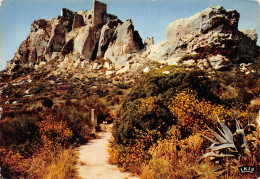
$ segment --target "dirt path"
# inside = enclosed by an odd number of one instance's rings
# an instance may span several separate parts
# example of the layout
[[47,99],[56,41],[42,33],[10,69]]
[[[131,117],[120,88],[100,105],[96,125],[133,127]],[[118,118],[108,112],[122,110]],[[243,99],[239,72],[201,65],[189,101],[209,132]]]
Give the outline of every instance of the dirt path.
[[128,179],[126,178],[133,179],[138,179],[137,177],[133,177],[128,173],[122,173],[117,166],[109,164],[107,163],[108,154],[107,150],[108,140],[111,136],[111,133],[109,129],[107,132],[104,132],[100,133],[100,138],[91,141],[87,144],[82,146],[78,148],[80,154],[79,159],[79,163],[81,163],[77,166],[78,168],[79,176],[83,178],[84,179]]

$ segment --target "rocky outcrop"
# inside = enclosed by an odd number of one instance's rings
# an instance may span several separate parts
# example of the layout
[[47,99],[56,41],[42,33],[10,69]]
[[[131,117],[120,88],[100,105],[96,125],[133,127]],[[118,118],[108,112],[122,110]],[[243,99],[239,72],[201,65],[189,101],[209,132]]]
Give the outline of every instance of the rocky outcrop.
[[215,69],[221,69],[220,67],[226,68],[228,66],[234,63],[249,61],[258,56],[259,48],[256,44],[256,38],[255,34],[252,30],[244,32],[240,32],[238,29],[239,14],[237,11],[233,10],[226,11],[221,5],[217,7],[211,7],[189,18],[177,20],[169,25],[166,31],[166,39],[162,42],[151,47],[151,48],[146,55],[150,59],[155,60],[160,59],[161,62],[169,61],[173,64],[183,64],[184,61],[191,60],[188,64],[197,65],[198,61],[203,62],[199,64],[209,64]]
[[109,59],[113,62],[118,66],[120,67],[125,65],[129,58],[132,54],[137,52],[143,48],[143,45],[142,40],[137,31],[134,30],[133,22],[129,19],[122,24],[118,25],[118,26],[115,30],[109,44],[108,48],[105,53],[104,56],[105,59]]
[[256,32],[255,29],[247,29],[240,32],[239,33],[240,48],[239,49],[239,57],[245,61],[252,61],[254,57],[259,56],[259,48],[260,47],[256,46],[257,38],[258,37]]
[[238,31],[239,13],[234,10],[226,11],[222,6],[211,7],[189,18],[181,19],[171,23],[166,30],[165,37],[165,41],[155,44],[153,38],[147,38],[144,43],[138,32],[134,29],[133,22],[129,19],[124,22],[118,19],[116,15],[107,14],[107,8],[106,4],[94,0],[93,9],[89,11],[85,11],[73,12],[68,9],[62,9],[61,16],[48,21],[42,19],[34,21],[31,27],[31,32],[25,41],[21,44],[12,61],[8,63],[7,71],[11,72],[16,70],[23,66],[40,67],[52,60],[63,64],[62,67],[67,66],[61,62],[65,59],[71,60],[71,58],[79,64],[85,66],[94,60],[103,59],[113,63],[113,68],[123,73],[134,69],[139,70],[146,60],[155,61],[166,64],[173,65],[184,65],[192,67],[196,66],[204,70],[208,69],[219,70],[229,69],[234,64],[252,62],[259,56],[259,47],[256,45],[257,37],[255,30],[251,29]]
[[79,28],[79,33],[75,39],[74,42],[74,51],[76,54],[80,54],[81,58],[88,59],[92,59],[94,48],[95,50],[95,44],[96,44],[98,40],[96,36],[96,33],[94,25],[90,24],[92,25],[89,25],[85,26],[80,29]]
[[110,21],[102,27],[101,32],[101,33],[98,46],[97,58],[103,58],[105,53],[107,50],[111,41],[116,40],[112,38],[119,24],[122,24],[122,21],[115,19]]
[[31,26],[31,31],[28,37],[20,46],[12,61],[10,62],[7,70],[10,72],[14,71],[25,65],[34,66],[39,65],[41,61],[47,62],[53,60],[53,59],[62,61],[67,54],[79,55],[82,60],[93,60],[103,58],[109,58],[116,66],[121,67],[127,60],[122,57],[126,55],[131,55],[142,49],[143,45],[142,40],[137,31],[135,31],[131,20],[128,20],[124,23],[118,19],[115,15],[107,14],[106,10],[107,6],[105,4],[95,0],[93,5],[93,9],[89,11],[72,12],[68,9],[63,8],[60,16],[49,21],[41,19],[34,22]]

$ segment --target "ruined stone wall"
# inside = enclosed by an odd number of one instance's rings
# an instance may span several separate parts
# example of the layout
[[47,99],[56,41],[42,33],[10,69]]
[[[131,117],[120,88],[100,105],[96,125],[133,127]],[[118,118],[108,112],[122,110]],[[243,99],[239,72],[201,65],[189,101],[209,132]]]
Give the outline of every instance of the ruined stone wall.
[[103,17],[107,12],[107,5],[104,3],[94,0],[93,8],[94,10],[93,24],[96,26],[97,26],[103,23]]

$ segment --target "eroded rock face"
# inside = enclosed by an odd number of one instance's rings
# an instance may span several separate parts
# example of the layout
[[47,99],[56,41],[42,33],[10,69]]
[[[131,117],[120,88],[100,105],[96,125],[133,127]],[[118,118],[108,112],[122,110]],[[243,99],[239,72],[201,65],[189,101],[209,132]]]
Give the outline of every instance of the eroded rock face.
[[133,22],[129,19],[130,20],[126,20],[123,24],[119,24],[114,33],[111,40],[110,41],[108,48],[105,53],[104,57],[105,59],[109,59],[113,62],[119,66],[123,66],[127,63],[126,62],[131,55],[132,54],[137,52],[143,48],[143,44],[141,38],[138,33],[138,32],[134,30]]
[[[28,37],[20,46],[13,60],[10,62],[7,70],[10,72],[14,71],[25,65],[38,65],[42,61],[49,61],[55,59],[64,59],[64,56],[71,54],[75,55],[79,55],[82,60],[93,60],[103,58],[107,58],[116,63],[121,64],[115,66],[120,66],[125,63],[128,58],[122,57],[134,53],[135,53],[141,49],[143,45],[142,40],[137,31],[135,31],[131,19],[124,22],[120,21],[116,16],[106,13],[106,4],[94,0],[94,9],[88,11],[73,12],[68,9],[63,8],[60,16],[49,21],[41,19],[35,21],[31,26],[31,31]],[[120,62],[120,58],[124,60]]]
[[123,23],[121,21],[117,19],[116,20],[112,20],[110,21],[102,27],[101,32],[100,38],[99,41],[98,49],[97,58],[103,58],[105,53],[106,52],[111,41],[115,40],[112,38],[118,25]]
[[[242,32],[238,31],[239,12],[232,10],[226,11],[221,5],[216,7],[211,7],[189,18],[177,20],[169,25],[166,31],[166,40],[151,47],[151,50],[147,54],[148,58],[153,60],[160,59],[161,61],[165,61],[190,54],[202,54],[203,58],[198,55],[194,59],[192,55],[188,60],[192,59],[197,61],[206,57],[214,60],[219,59],[223,62],[223,60],[232,62],[230,63],[225,62],[225,67],[228,64],[237,63],[243,61],[251,60],[255,57],[259,56],[258,52],[259,52],[256,42],[257,37],[253,30]],[[218,65],[218,62],[213,62]],[[221,56],[224,58],[218,58]],[[215,66],[219,69],[216,65],[212,65]]]
[[95,46],[98,40],[95,35],[96,33],[94,25],[89,25],[82,27],[79,31],[79,33],[77,37],[75,38],[74,43],[74,52],[77,54],[81,54],[79,55],[83,58],[89,59],[92,59],[94,48],[95,50]]
[[239,54],[241,59],[246,62],[248,61],[248,62],[252,61],[254,57],[259,56],[259,48],[260,47],[256,46],[257,38],[257,34],[255,30],[256,29],[247,29],[240,32],[239,33],[240,45],[240,49]]
[[39,20],[34,21],[32,25],[31,26],[31,30],[30,34],[25,41],[22,42],[16,53],[14,58],[13,59],[10,64],[10,69],[17,69],[23,64],[28,64],[37,62],[37,60],[43,57],[45,49],[47,45],[50,38],[51,32],[51,24],[50,22],[43,19],[39,19]]
[[[27,39],[21,44],[12,61],[8,63],[7,71],[11,72],[16,70],[25,65],[39,67],[39,64],[47,64],[48,61],[55,60],[61,63],[66,59],[76,56],[79,62],[95,60],[103,58],[113,64],[113,69],[118,70],[123,73],[134,69],[138,70],[143,61],[149,60],[172,65],[185,65],[191,67],[198,67],[204,70],[210,69],[217,70],[223,70],[228,69],[234,64],[244,62],[253,62],[259,55],[259,47],[256,45],[257,37],[255,30],[251,29],[243,31],[238,30],[239,13],[234,10],[226,11],[222,6],[211,7],[189,18],[178,20],[170,24],[166,30],[165,37],[165,41],[157,44],[153,44],[153,38],[146,39],[144,45],[138,32],[134,28],[133,23],[130,19],[123,22],[117,18],[117,16],[106,13],[106,4],[94,0],[94,9],[87,11],[73,12],[67,9],[62,9],[62,15],[49,21],[42,19],[34,21],[31,27],[31,31]],[[88,63],[83,64],[84,68]],[[135,58],[139,60],[132,60]]]

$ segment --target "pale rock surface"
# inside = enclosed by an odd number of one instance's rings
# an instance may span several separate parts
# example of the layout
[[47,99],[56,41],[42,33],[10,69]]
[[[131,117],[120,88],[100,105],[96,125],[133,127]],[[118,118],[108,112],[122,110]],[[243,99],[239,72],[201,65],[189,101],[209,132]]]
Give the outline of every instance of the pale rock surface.
[[74,45],[74,52],[80,54],[81,57],[84,58],[88,59],[92,59],[93,52],[98,39],[96,38],[95,34],[95,32],[96,34],[94,25],[87,25],[81,28],[80,28],[78,36],[75,38]]
[[110,21],[102,27],[101,32],[98,48],[97,58],[103,58],[106,51],[110,43],[113,39],[113,36],[118,25],[123,23],[120,20],[116,19]]
[[114,74],[114,71],[106,71],[106,76],[109,76]]
[[250,39],[256,42],[258,37],[258,36],[255,29],[247,29],[240,31],[243,33],[250,38],[252,38]]
[[216,70],[220,70],[226,68],[228,68],[230,64],[231,63],[229,59],[226,58],[226,57],[219,54],[215,56],[213,56],[208,58],[209,63],[212,67],[212,68]]
[[103,66],[105,68],[109,70],[110,70],[114,67],[113,66],[111,63],[107,62],[105,62]]
[[120,67],[128,65],[127,61],[131,58],[132,54],[142,50],[143,46],[142,40],[138,32],[134,30],[133,24],[131,20],[124,22],[120,21],[116,16],[106,13],[106,4],[95,0],[93,4],[94,9],[87,11],[72,12],[68,9],[62,9],[61,16],[52,19],[48,21],[42,19],[34,21],[31,27],[31,31],[28,37],[20,46],[14,58],[8,64],[7,71],[10,73],[17,70],[25,65],[38,66],[41,61],[62,60],[62,57],[68,54],[79,55],[82,60],[93,60],[103,58],[105,56],[114,63],[116,67]]
[[150,68],[148,67],[147,67],[143,69],[143,72],[146,73],[150,72]]
[[128,63],[128,65],[117,71],[116,74],[122,74],[128,72],[130,70],[130,66]]
[[[216,7],[211,7],[194,15],[194,16],[187,18],[178,20],[171,23],[166,30],[165,36],[165,41],[159,43],[151,46],[150,49],[145,52],[148,59],[160,62],[161,63],[168,62],[175,65],[196,65],[206,69],[211,66],[201,61],[206,57],[216,56],[209,59],[214,70],[219,70],[231,65],[234,63],[238,63],[242,61],[252,61],[254,58],[259,56],[259,48],[256,44],[257,36],[254,29],[246,30],[241,32],[237,29],[239,18],[239,14],[237,11],[233,10],[226,11],[221,5]],[[194,54],[194,53],[202,55],[189,59],[180,63],[179,63],[177,58],[179,58],[188,54]]]
[[121,67],[125,65],[128,59],[131,55],[132,54],[138,52],[138,50],[142,49],[143,46],[142,41],[137,31],[134,30],[133,22],[129,19],[122,23],[124,24],[118,26],[113,35],[112,39],[109,44],[108,48],[104,55],[105,60],[106,59],[110,59],[114,64],[115,62],[116,67]]
[[[21,44],[12,60],[8,63],[7,70],[8,74],[14,72],[25,66],[33,67],[37,69],[46,67],[40,62],[47,62],[51,61],[55,64],[61,64],[57,67],[66,71],[66,65],[72,66],[75,61],[74,68],[85,68],[92,69],[89,65],[90,60],[104,59],[109,62],[93,68],[98,69],[104,67],[111,71],[114,69],[119,73],[125,73],[129,71],[138,71],[142,72],[147,65],[143,63],[149,61],[148,64],[153,61],[170,65],[183,65],[196,66],[202,69],[224,70],[235,64],[242,63],[249,63],[255,61],[259,54],[259,47],[256,45],[257,35],[254,29],[249,29],[242,31],[238,30],[239,13],[234,10],[227,11],[221,6],[207,8],[191,17],[172,22],[167,28],[165,34],[165,41],[153,45],[153,38],[146,38],[144,45],[138,31],[134,30],[133,22],[129,19],[123,22],[113,15],[106,13],[106,4],[94,0],[94,10],[86,11],[73,12],[67,9],[62,9],[62,13],[59,17],[49,20],[40,19],[33,22],[31,26],[31,32],[25,41]],[[133,60],[138,56],[139,60]],[[72,57],[77,55],[77,58]]]

